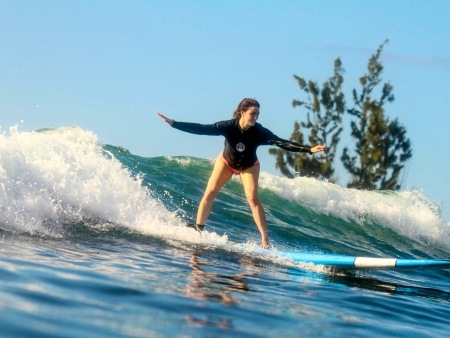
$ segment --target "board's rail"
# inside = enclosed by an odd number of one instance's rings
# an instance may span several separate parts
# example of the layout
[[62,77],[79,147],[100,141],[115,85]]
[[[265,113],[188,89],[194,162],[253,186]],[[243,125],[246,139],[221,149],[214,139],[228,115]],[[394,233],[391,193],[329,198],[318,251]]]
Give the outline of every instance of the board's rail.
[[311,263],[321,265],[341,267],[349,267],[365,269],[378,268],[378,269],[409,268],[418,268],[433,267],[450,268],[450,260],[436,260],[432,259],[428,260],[410,259],[383,258],[369,257],[361,257],[340,255],[324,254],[282,251],[281,254],[297,262]]

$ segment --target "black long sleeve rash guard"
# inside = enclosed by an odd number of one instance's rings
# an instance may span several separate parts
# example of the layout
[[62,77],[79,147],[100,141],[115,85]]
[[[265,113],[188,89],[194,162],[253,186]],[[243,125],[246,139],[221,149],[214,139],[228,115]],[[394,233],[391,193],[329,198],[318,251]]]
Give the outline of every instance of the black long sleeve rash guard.
[[239,119],[232,119],[230,120],[222,121],[211,124],[204,124],[181,122],[173,121],[172,127],[182,131],[194,134],[203,135],[224,136],[225,140],[224,157],[232,168],[239,170],[244,170],[253,166],[258,159],[256,153],[257,147],[261,145],[274,145],[288,151],[297,152],[307,152],[311,154],[311,148],[288,140],[281,139],[269,130],[258,123],[246,130],[242,130],[239,125]]

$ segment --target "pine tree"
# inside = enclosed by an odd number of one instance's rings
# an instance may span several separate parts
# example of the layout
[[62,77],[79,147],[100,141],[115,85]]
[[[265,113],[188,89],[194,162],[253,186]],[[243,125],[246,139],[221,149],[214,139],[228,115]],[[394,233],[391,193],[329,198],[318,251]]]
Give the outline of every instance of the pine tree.
[[410,140],[406,137],[406,130],[396,119],[392,121],[386,116],[384,107],[386,103],[394,101],[393,87],[389,82],[383,84],[379,100],[374,98],[375,91],[382,81],[383,66],[380,59],[384,47],[388,40],[386,40],[369,60],[367,73],[360,78],[361,90],[359,94],[355,88],[353,94],[354,107],[347,112],[357,119],[351,121],[351,135],[355,140],[355,155],[351,156],[347,147],[343,151],[341,158],[344,167],[351,175],[351,179],[347,186],[360,189],[373,190],[377,189],[386,190],[400,190],[399,176],[406,162],[412,155]]
[[311,145],[324,144],[328,149],[328,153],[321,155],[311,156],[306,154],[298,153],[293,153],[277,148],[269,149],[269,153],[276,156],[276,168],[280,170],[282,174],[288,177],[293,177],[297,174],[310,177],[322,177],[333,181],[334,170],[333,163],[342,130],[342,116],[345,110],[345,99],[342,89],[344,68],[339,57],[334,62],[334,73],[322,86],[322,90],[320,90],[318,84],[312,80],[307,81],[299,76],[294,75],[294,78],[297,82],[301,91],[307,95],[307,100],[293,100],[292,104],[294,108],[298,107],[306,109],[306,122],[295,122],[293,133],[289,139],[303,145],[305,136],[302,130],[309,130],[308,143]]

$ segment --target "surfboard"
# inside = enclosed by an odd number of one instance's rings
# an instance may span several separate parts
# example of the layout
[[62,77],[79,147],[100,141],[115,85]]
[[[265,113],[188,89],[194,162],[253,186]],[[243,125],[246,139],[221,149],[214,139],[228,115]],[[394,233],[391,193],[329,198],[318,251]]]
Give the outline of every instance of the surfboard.
[[[439,260],[435,259],[409,259],[387,258],[370,257],[329,254],[312,253],[293,251],[278,251],[277,249],[276,254],[282,257],[290,259],[296,262],[309,263],[320,265],[335,267],[359,269],[404,269],[427,268],[450,268],[450,259],[443,259]],[[187,223],[183,225],[200,233],[202,232],[203,228],[199,228],[195,223]],[[258,249],[257,252],[263,254],[268,252],[264,249]]]
[[450,268],[450,260],[446,259],[442,260],[428,259],[423,260],[417,259],[378,258],[374,257],[363,257],[340,255],[288,251],[279,251],[279,255],[289,258],[296,262],[311,263],[321,265],[346,268],[367,269],[397,269],[430,268]]

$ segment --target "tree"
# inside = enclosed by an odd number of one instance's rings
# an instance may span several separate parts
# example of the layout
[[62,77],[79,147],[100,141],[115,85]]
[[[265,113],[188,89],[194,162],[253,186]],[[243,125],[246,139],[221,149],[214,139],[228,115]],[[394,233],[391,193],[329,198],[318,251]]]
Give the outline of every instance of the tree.
[[302,107],[306,109],[307,117],[306,122],[295,122],[293,133],[289,139],[303,145],[305,136],[301,129],[309,130],[308,140],[310,145],[323,144],[328,148],[328,152],[321,156],[316,156],[312,157],[306,154],[289,152],[278,148],[273,148],[269,149],[269,153],[276,156],[276,168],[280,170],[283,175],[293,178],[297,173],[305,176],[312,177],[321,177],[332,180],[333,175],[335,171],[333,165],[337,147],[342,129],[342,116],[345,111],[345,99],[342,89],[344,68],[339,57],[334,62],[334,73],[322,86],[322,90],[320,90],[318,84],[312,80],[307,81],[299,76],[294,75],[294,78],[297,82],[301,91],[307,95],[307,100],[293,100],[293,108]]
[[344,148],[341,158],[344,168],[351,174],[351,179],[347,186],[360,189],[375,190],[400,190],[399,176],[406,162],[412,155],[410,140],[406,137],[406,130],[397,119],[392,121],[386,116],[384,107],[386,103],[394,101],[393,87],[389,82],[383,84],[379,99],[375,99],[375,91],[382,81],[383,66],[380,59],[384,47],[389,41],[387,39],[369,60],[367,73],[360,78],[361,91],[359,94],[355,88],[353,94],[354,107],[347,112],[357,119],[351,121],[351,135],[355,140],[355,155],[351,156],[347,147]]

